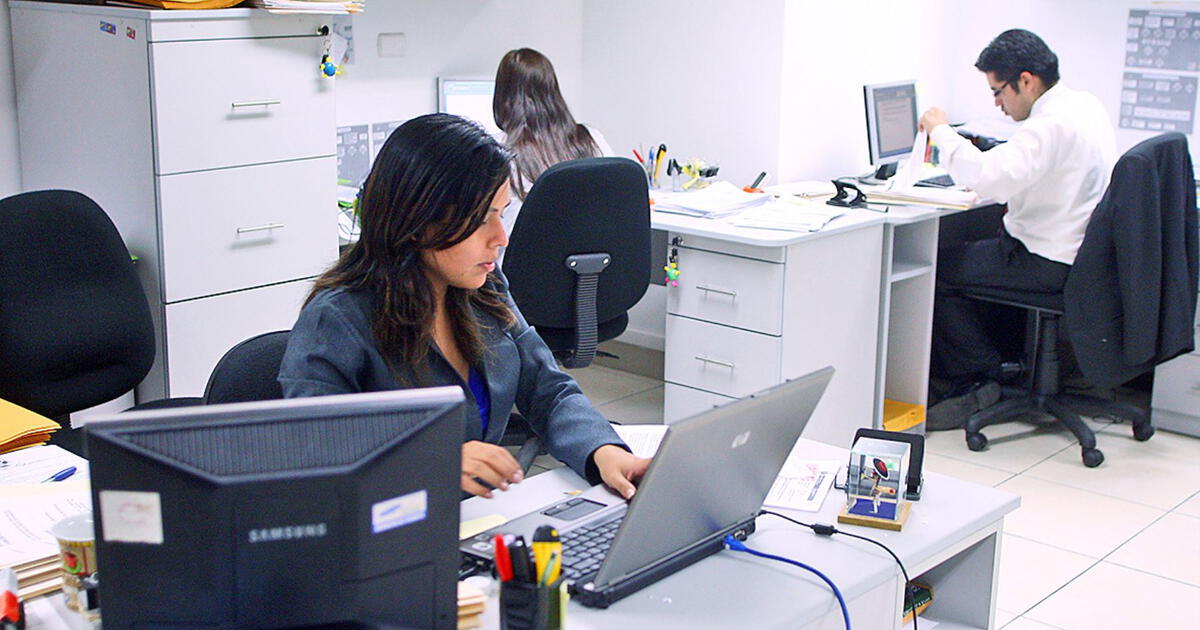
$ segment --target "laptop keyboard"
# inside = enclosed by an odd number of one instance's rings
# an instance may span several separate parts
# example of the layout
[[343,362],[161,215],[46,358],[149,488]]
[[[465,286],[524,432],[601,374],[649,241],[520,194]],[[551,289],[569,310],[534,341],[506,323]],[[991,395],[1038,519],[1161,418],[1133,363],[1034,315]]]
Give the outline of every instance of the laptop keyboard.
[[914,185],[918,186],[944,188],[954,187],[955,183],[949,174],[945,174],[917,181]]
[[590,574],[598,570],[625,515],[623,512],[619,517],[602,522],[586,525],[564,533],[562,537],[563,553],[562,570],[568,580],[574,581],[581,576]]

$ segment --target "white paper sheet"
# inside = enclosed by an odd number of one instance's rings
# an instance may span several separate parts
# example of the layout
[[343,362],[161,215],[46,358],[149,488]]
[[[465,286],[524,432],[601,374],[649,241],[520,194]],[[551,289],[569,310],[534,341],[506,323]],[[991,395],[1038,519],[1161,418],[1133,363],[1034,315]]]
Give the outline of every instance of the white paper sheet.
[[913,187],[923,174],[927,141],[927,133],[923,131],[918,131],[910,154],[906,162],[889,181],[886,189],[907,189]]
[[841,462],[834,460],[805,461],[795,457],[789,457],[764,501],[764,506],[805,511],[819,511],[828,493]]
[[69,516],[91,512],[90,492],[86,483],[64,482],[60,484],[38,484],[34,487],[24,486],[5,486],[0,493],[0,566],[6,566],[55,555],[58,549],[57,541],[49,531],[53,524]]
[[613,425],[614,430],[629,447],[634,455],[645,458],[652,458],[657,451],[666,432],[667,425],[652,424],[648,425],[632,424],[628,425]]
[[73,466],[77,469],[72,477],[86,478],[88,474],[88,461],[55,445],[45,445],[23,449],[0,455],[0,485],[39,483],[59,472]]

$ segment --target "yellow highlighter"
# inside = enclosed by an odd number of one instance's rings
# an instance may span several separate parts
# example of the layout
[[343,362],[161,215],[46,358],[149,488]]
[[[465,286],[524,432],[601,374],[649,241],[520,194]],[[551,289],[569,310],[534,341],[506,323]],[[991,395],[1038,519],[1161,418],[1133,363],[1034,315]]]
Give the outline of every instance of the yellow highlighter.
[[659,179],[659,173],[666,158],[667,150],[665,144],[660,144],[657,151],[653,176],[653,185],[657,187]]
[[543,585],[553,584],[559,577],[561,569],[562,546],[559,534],[556,528],[550,525],[542,525],[537,528],[532,539],[532,545],[537,574]]

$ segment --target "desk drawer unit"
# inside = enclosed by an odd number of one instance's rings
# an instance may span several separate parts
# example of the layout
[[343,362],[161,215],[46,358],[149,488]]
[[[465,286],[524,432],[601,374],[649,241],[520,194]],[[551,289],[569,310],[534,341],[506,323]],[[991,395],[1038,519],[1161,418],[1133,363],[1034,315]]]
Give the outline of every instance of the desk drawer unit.
[[784,264],[680,247],[678,251],[678,263],[682,273],[677,287],[670,287],[668,291],[668,313],[774,335],[781,335],[782,325],[784,282]]
[[781,339],[777,337],[737,329],[678,316],[668,315],[666,325],[665,375],[667,381],[726,396],[741,397],[778,383],[780,376],[781,354]]
[[[327,155],[332,154],[334,139],[334,104],[333,83],[316,70],[324,39],[313,36],[153,43],[151,47],[153,109],[157,173],[165,174]],[[236,67],[230,72],[221,67],[229,63]]]
[[261,332],[291,328],[310,280],[337,257],[334,79],[323,77],[318,68],[330,17],[309,15],[278,16],[248,9],[169,11],[41,2],[11,2],[23,184],[28,187],[73,189],[92,197],[109,214],[138,265],[154,321],[157,351],[152,369],[136,391],[139,403],[167,396],[200,395],[215,361],[234,344]]
[[336,174],[336,159],[331,157],[165,176],[158,179],[161,212],[163,299],[167,303],[317,275],[337,255],[336,244],[328,235],[336,232],[336,215],[329,211],[328,199],[332,196]]
[[736,400],[736,398],[716,394],[673,383],[666,383],[664,387],[664,417],[668,425],[717,406]]

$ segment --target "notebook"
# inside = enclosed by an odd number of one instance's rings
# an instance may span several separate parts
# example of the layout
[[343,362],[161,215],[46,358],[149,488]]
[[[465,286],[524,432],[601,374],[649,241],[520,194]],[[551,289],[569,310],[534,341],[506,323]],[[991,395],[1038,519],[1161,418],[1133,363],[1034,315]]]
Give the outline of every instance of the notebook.
[[585,605],[602,608],[722,549],[725,534],[742,539],[754,532],[755,519],[772,484],[812,414],[835,370],[830,366],[810,374],[698,414],[670,426],[633,499],[628,503],[600,484],[577,496],[559,500],[459,543],[461,552],[480,561],[491,562],[491,540],[496,533],[522,535],[528,541],[539,524],[556,526],[563,540],[563,571],[574,599]]

